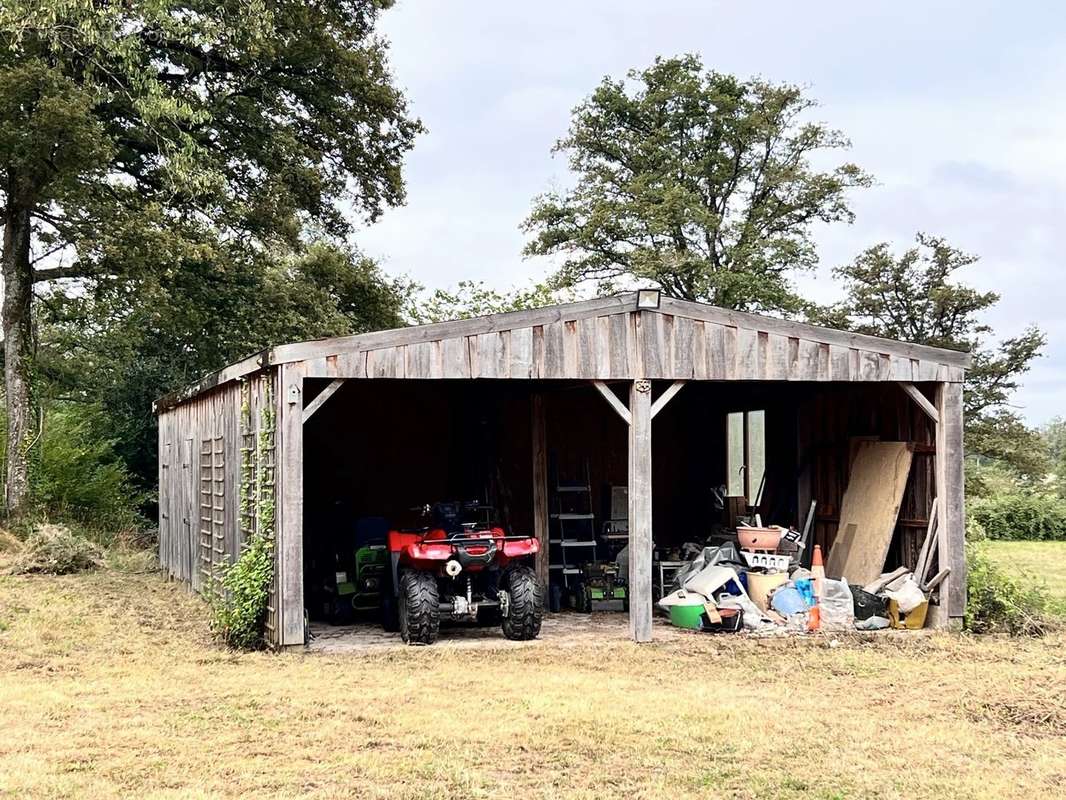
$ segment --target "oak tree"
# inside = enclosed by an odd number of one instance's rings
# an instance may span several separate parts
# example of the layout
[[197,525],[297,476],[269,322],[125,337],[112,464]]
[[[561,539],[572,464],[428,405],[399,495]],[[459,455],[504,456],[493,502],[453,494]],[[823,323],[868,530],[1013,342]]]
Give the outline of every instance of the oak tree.
[[540,195],[523,227],[534,236],[524,251],[529,255],[553,255],[562,260],[553,282],[560,287],[592,282],[603,293],[624,283],[654,285],[674,296],[737,309],[795,311],[803,305],[789,284],[789,274],[817,263],[812,231],[815,222],[851,222],[848,190],[869,185],[872,178],[851,162],[818,168],[849,144],[843,134],[808,118],[816,103],[798,87],[707,71],[698,56],[657,59],[648,69],[629,72],[627,81],[607,78],[574,110],[570,130],[555,149],[567,154],[575,179],[573,188]]
[[7,0],[0,8],[0,203],[2,210],[3,323],[8,436],[6,496],[8,513],[19,512],[27,495],[27,448],[33,443],[34,297],[58,279],[88,279],[155,270],[161,254],[197,261],[201,231],[208,225],[219,241],[240,243],[254,251],[301,247],[306,233],[342,237],[351,223],[346,210],[370,220],[404,199],[401,163],[419,129],[389,73],[384,42],[374,31],[380,14],[392,0],[162,0],[103,3],[92,0]]

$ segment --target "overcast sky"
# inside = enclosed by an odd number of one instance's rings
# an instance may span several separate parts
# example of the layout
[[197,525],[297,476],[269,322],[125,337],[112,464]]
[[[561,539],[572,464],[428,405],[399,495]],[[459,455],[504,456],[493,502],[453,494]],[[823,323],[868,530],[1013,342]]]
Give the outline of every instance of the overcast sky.
[[358,235],[359,244],[394,273],[405,273],[429,287],[449,286],[466,277],[503,289],[543,278],[550,264],[520,257],[525,238],[519,228],[535,195],[569,180],[564,156],[551,156],[551,146],[567,129],[570,112],[603,77],[648,65],[655,56],[698,52],[710,69],[805,85],[820,104],[815,117],[845,131],[854,144],[848,158],[874,174],[879,185],[853,194],[856,223],[818,229],[821,268],[796,282],[807,295],[824,302],[837,298],[829,271],[876,241],[907,247],[918,229],[946,237],[953,245],[982,256],[962,277],[977,287],[1001,292],[1003,300],[988,320],[1001,335],[1014,335],[1034,321],[1048,334],[1049,345],[1016,398],[1023,414],[1034,424],[1066,411],[1066,275],[1062,272],[1066,152],[1066,4],[1057,2],[743,2],[618,0],[520,3],[495,0],[402,0],[381,19],[397,81],[406,90],[412,110],[429,128],[407,160],[408,203]]

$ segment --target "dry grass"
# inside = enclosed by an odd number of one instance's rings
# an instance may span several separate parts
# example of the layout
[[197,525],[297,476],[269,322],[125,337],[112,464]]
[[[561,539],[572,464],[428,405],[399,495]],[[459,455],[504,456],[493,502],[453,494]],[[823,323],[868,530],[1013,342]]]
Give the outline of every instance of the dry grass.
[[107,571],[67,577],[0,577],[0,797],[240,797],[476,798],[733,797],[1025,798],[1066,795],[1066,660],[1063,635],[1021,641],[917,634],[908,637],[784,640],[691,636],[640,647],[621,641],[499,650],[413,649],[362,656],[230,654],[209,643],[200,602],[153,575]]

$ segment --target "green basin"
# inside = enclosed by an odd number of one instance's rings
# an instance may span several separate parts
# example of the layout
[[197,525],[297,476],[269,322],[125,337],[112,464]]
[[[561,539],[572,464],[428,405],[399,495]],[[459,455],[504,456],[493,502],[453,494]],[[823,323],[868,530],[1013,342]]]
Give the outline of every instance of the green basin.
[[704,603],[694,605],[671,605],[669,610],[671,623],[678,627],[693,629],[699,629],[701,625],[700,619],[704,612]]

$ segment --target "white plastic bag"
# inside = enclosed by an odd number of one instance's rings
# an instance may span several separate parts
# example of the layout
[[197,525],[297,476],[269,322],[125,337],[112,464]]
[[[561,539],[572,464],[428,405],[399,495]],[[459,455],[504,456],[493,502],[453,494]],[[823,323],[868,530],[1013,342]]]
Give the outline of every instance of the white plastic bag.
[[896,601],[900,611],[904,614],[909,613],[925,602],[926,598],[924,594],[919,586],[912,576],[907,576],[898,589],[887,591],[886,596]]
[[853,630],[855,621],[853,596],[846,581],[823,579],[822,596],[819,601],[820,611],[820,630]]

